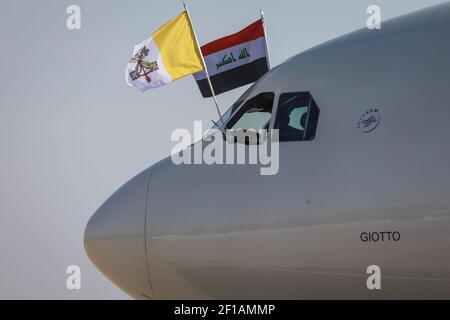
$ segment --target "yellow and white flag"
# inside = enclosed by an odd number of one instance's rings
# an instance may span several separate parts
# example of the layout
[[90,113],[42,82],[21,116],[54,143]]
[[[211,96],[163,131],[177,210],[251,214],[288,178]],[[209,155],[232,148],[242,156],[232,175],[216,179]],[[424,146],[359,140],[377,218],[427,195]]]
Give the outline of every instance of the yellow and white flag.
[[159,87],[185,76],[195,73],[204,69],[200,51],[197,45],[193,29],[186,11],[185,11],[164,25],[152,34],[151,38],[145,40],[134,47],[133,56],[129,61],[126,70],[126,80],[129,85],[135,87],[142,92],[152,88]]

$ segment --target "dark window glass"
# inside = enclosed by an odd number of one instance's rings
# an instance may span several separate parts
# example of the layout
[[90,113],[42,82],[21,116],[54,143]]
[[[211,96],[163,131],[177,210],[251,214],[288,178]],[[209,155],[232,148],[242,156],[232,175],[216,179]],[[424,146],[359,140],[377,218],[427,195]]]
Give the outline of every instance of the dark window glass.
[[297,93],[284,93],[280,95],[279,104],[275,125],[275,129],[279,129],[279,141],[302,141],[313,140],[315,136],[319,114],[319,109],[317,105],[309,92],[301,92]]

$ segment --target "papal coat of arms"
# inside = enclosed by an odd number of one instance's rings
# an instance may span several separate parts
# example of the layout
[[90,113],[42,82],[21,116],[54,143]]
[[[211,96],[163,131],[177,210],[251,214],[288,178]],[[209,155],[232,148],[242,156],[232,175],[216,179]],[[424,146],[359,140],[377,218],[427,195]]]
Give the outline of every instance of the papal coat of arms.
[[144,77],[147,83],[151,82],[150,73],[155,71],[159,69],[158,65],[156,61],[150,62],[143,59],[149,55],[149,49],[144,45],[129,61],[129,63],[136,63],[135,70],[129,73],[130,77],[134,81],[142,77]]

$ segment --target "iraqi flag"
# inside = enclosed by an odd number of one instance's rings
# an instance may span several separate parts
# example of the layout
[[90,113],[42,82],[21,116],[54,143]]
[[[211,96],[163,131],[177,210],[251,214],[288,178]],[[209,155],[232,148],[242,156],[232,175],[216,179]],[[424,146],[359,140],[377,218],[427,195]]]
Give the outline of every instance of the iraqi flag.
[[[268,65],[267,50],[263,24],[261,18],[237,33],[219,39],[211,42],[201,47],[202,52],[214,90],[216,95],[242,86],[256,81],[269,70]],[[194,75],[203,97],[211,97],[212,95],[204,70],[194,74]]]

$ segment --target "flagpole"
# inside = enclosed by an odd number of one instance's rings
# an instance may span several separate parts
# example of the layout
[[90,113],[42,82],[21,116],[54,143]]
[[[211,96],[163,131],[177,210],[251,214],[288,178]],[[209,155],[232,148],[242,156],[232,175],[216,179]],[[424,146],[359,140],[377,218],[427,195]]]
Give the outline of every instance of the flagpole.
[[264,14],[262,9],[260,9],[260,12],[263,28],[265,40],[265,47],[267,55],[267,59],[268,69],[271,70],[271,63],[269,50],[267,34],[266,33],[265,19]]
[[220,111],[218,102],[212,85],[205,61],[202,53],[201,50],[195,30],[193,26],[189,11],[187,7],[187,3],[183,1],[183,4],[193,31],[194,37],[204,66],[205,70],[206,77],[210,88],[219,117],[222,124],[223,125],[225,124],[224,123],[221,112]]

